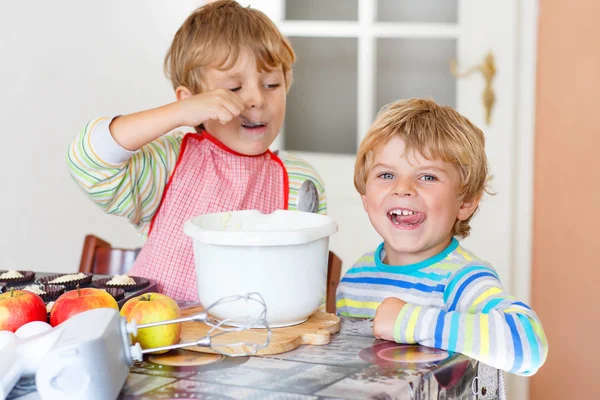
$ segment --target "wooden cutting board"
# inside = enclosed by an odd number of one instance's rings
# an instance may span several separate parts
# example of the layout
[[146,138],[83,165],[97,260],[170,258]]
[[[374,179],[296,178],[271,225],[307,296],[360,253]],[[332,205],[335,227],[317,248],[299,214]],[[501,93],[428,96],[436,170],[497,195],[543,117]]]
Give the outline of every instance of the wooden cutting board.
[[[264,355],[277,354],[293,350],[303,344],[320,345],[328,344],[330,340],[330,334],[340,331],[340,319],[335,315],[320,311],[317,311],[304,323],[288,327],[272,328],[272,335],[269,345],[259,351],[256,355]],[[266,329],[253,329],[247,331],[227,333],[212,340],[214,344],[226,344],[240,342],[261,344],[266,340]],[[205,336],[211,328],[202,322],[183,322],[180,343],[189,342],[194,342]],[[243,354],[249,350],[241,346],[239,347],[220,347],[223,351],[229,354]],[[201,312],[203,307],[196,307],[182,310],[182,316],[189,316]],[[185,349],[199,352],[214,353],[210,348],[194,346]]]

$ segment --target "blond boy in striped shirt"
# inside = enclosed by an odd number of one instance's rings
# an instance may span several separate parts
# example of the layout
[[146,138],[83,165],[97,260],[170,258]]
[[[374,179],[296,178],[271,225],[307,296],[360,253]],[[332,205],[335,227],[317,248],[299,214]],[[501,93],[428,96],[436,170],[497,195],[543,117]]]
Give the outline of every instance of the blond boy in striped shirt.
[[360,146],[355,167],[355,184],[371,223],[383,239],[383,243],[375,250],[364,255],[343,277],[337,291],[337,309],[339,314],[352,317],[374,318],[373,327],[375,337],[400,343],[414,343],[462,353],[496,368],[522,375],[531,375],[539,369],[546,359],[548,344],[539,319],[531,308],[505,292],[494,268],[460,245],[456,238],[465,238],[470,232],[469,222],[477,209],[488,180],[488,169],[483,132],[450,107],[442,107],[429,100],[412,99],[392,103],[382,109]]
[[[288,41],[262,12],[239,5],[236,1],[223,0],[208,4],[194,11],[179,28],[165,59],[165,68],[173,85],[177,101],[160,107],[114,118],[103,118],[90,121],[72,143],[68,152],[68,164],[73,178],[95,203],[108,213],[127,217],[147,239],[129,274],[156,279],[162,292],[178,300],[197,300],[197,292],[191,239],[183,234],[183,223],[199,214],[249,209],[269,213],[277,209],[296,209],[299,188],[305,180],[313,181],[318,199],[312,212],[326,213],[326,198],[322,181],[312,166],[297,156],[284,153],[274,154],[268,149],[281,130],[284,119],[287,92],[292,83],[292,67],[295,55]],[[194,133],[168,133],[181,126],[197,127]]]

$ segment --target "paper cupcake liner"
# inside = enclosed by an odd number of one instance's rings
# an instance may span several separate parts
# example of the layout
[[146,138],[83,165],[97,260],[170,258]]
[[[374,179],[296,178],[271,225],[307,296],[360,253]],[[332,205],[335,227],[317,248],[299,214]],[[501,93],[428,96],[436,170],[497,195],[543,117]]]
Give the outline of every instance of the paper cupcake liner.
[[46,293],[43,295],[41,295],[42,299],[47,303],[51,301],[56,301],[62,294],[66,292],[66,287],[63,285],[47,284],[43,284],[43,289]]
[[4,282],[0,282],[0,295],[2,292],[3,294],[5,290],[7,286],[8,285]]
[[42,284],[59,285],[63,285],[68,290],[76,289],[78,284],[82,288],[90,285],[91,282],[94,275],[90,273],[85,273],[86,277],[84,278],[73,280],[67,282],[53,283],[48,283],[53,280],[62,276],[69,275],[72,274],[60,274],[44,277],[37,280],[38,283]]
[[137,283],[125,285],[121,284],[108,284],[106,283],[112,279],[112,277],[108,278],[103,278],[92,281],[92,285],[95,287],[104,289],[105,288],[115,288],[122,289],[127,292],[136,291],[145,287],[151,282],[146,278],[134,276],[129,276]]
[[[4,283],[8,286],[20,285],[21,284],[33,281],[35,277],[35,273],[32,271],[17,271],[23,275],[23,277],[17,278],[1,278]],[[8,271],[0,271],[0,274],[7,272]]]
[[65,285],[59,285],[41,284],[29,283],[31,284],[15,287],[15,290],[25,290],[26,287],[34,285],[36,286],[40,286],[40,289],[46,293],[43,294],[38,294],[46,304],[51,301],[55,301],[58,297],[66,291]]
[[105,287],[106,288],[101,288],[106,291],[117,301],[119,301],[125,298],[125,292],[124,290],[119,288]]

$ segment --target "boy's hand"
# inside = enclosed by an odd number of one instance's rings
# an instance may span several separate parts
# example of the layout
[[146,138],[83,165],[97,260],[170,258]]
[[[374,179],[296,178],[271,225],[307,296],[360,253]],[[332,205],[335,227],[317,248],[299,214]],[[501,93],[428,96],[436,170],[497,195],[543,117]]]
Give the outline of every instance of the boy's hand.
[[402,308],[407,303],[402,300],[394,297],[390,297],[385,299],[377,308],[373,326],[373,333],[376,338],[393,341],[394,339],[394,326],[397,318]]
[[226,124],[230,122],[241,114],[245,107],[243,100],[236,94],[229,90],[219,88],[189,97],[176,103],[180,108],[180,117],[182,121],[182,125],[194,127],[198,126],[209,120],[217,120],[222,124]]

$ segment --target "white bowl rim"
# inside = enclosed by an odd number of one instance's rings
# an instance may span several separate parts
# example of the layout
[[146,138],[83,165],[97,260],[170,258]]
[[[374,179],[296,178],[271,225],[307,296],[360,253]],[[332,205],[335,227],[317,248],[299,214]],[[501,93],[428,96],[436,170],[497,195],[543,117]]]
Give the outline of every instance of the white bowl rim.
[[257,214],[266,216],[292,212],[295,213],[308,214],[323,220],[320,224],[313,227],[286,230],[270,231],[251,231],[247,230],[241,231],[215,230],[204,229],[196,223],[197,219],[205,218],[211,214],[205,214],[194,217],[187,221],[184,225],[184,233],[193,239],[202,243],[216,245],[239,246],[272,246],[293,245],[302,244],[325,238],[330,236],[338,231],[337,223],[331,217],[324,215],[299,211],[281,210],[277,210],[270,214],[264,214],[257,210],[245,210],[239,211],[216,213],[213,214],[234,214],[238,213]]

